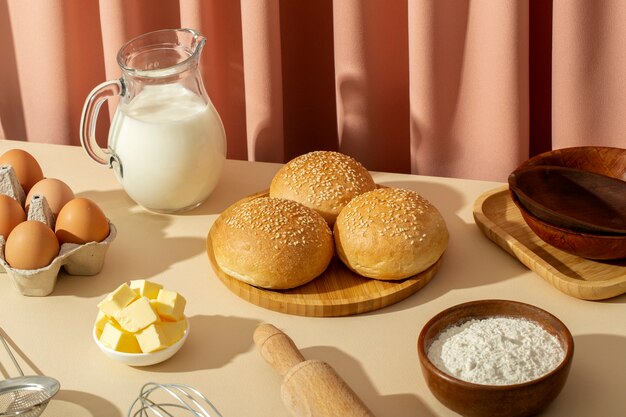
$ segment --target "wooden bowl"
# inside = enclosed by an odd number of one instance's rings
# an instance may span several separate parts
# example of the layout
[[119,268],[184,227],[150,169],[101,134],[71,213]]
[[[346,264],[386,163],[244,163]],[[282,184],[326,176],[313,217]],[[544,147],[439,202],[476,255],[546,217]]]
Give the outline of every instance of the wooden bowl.
[[626,149],[608,147],[586,146],[578,147],[564,148],[543,153],[535,156],[522,163],[518,169],[531,166],[544,165],[558,166],[581,169],[599,174],[608,176],[626,181]]
[[538,218],[556,226],[576,231],[604,234],[621,234],[626,236],[626,181],[580,169],[548,165],[526,167],[515,171],[508,176],[509,189],[514,192],[523,206]]
[[[540,238],[549,244],[559,249],[574,255],[589,259],[600,260],[612,260],[626,258],[626,235],[609,233],[589,232],[562,227],[541,219],[531,213],[528,209],[519,199],[515,192],[511,191],[511,198],[520,210],[522,216],[529,227]],[[587,146],[583,147],[565,148],[544,153],[531,158],[520,165],[511,175],[531,167],[540,166],[553,166],[579,169],[626,181],[626,149],[606,147],[597,147]]]
[[[464,416],[517,417],[533,415],[547,407],[558,395],[566,382],[573,357],[574,343],[570,331],[559,319],[544,310],[528,304],[505,300],[481,300],[453,306],[441,312],[428,321],[419,334],[417,349],[423,375],[429,388],[435,397],[448,408]],[[557,367],[545,375],[524,383],[508,385],[486,385],[467,382],[450,375],[439,369],[429,360],[427,353],[430,346],[440,333],[450,327],[462,324],[470,319],[484,319],[491,317],[505,317],[522,318],[533,321],[541,326],[548,332],[556,337],[565,351],[565,358]]]
[[530,229],[540,238],[547,243],[565,252],[584,258],[595,260],[614,260],[626,258],[626,236],[622,235],[588,233],[562,228],[550,223],[544,221],[535,216],[521,204],[515,193],[511,192],[511,199],[518,208],[524,220]]

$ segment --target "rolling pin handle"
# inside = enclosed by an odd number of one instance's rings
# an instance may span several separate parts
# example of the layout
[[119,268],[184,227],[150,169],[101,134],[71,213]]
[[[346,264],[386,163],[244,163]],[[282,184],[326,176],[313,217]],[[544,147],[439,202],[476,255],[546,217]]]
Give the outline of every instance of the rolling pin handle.
[[289,370],[299,363],[304,361],[304,358],[291,338],[271,324],[266,323],[258,326],[255,331],[253,336],[254,342],[264,359],[282,376],[286,375]]

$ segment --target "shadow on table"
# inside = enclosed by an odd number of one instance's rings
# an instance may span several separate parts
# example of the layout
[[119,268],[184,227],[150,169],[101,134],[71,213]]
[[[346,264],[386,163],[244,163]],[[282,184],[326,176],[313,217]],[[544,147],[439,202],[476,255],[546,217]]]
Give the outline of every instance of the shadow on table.
[[127,410],[121,411],[112,403],[106,399],[89,393],[78,391],[61,389],[55,397],[50,402],[43,415],[45,417],[121,417],[127,415]]
[[[622,304],[626,303],[626,293],[619,296],[604,300],[601,301],[601,302],[617,304]],[[593,301],[596,302],[598,301]]]
[[[122,414],[113,403],[101,397],[89,393],[64,389],[62,387],[50,402],[43,415],[47,417],[120,417],[127,414]],[[38,367],[2,329],[0,329],[4,338],[17,360],[25,375],[36,375],[43,376],[44,374]],[[0,374],[4,379],[17,376],[15,369],[9,370],[0,362]]]
[[[101,296],[111,291],[111,289],[131,279],[148,279],[168,271],[172,265],[205,252],[206,239],[197,237],[168,237],[166,231],[173,221],[170,216],[148,212],[136,206],[129,206],[129,197],[121,190],[102,192],[85,192],[78,195],[97,201],[107,216],[116,227],[117,236],[108,249],[102,271],[94,276],[72,276],[61,270],[53,295],[70,295],[82,297]],[[88,285],[83,285],[86,280],[90,281]]]
[[252,335],[255,329],[260,323],[260,321],[246,318],[227,316],[196,315],[188,318],[190,322],[190,331],[188,339],[180,350],[175,356],[163,363],[142,368],[142,370],[162,373],[167,372],[185,372],[209,369],[215,369],[223,367],[229,363],[238,355],[248,351],[254,347]]
[[436,416],[417,395],[411,393],[388,395],[381,395],[370,381],[357,360],[336,348],[327,346],[303,348],[301,352],[306,359],[318,359],[328,363],[350,387],[372,412],[376,416],[412,417],[416,416],[433,417]]
[[555,415],[572,416],[589,416],[598,415],[599,409],[602,416],[626,416],[626,402],[624,398],[624,388],[626,384],[626,337],[603,334],[574,335],[574,355],[569,376],[561,393],[549,407],[546,411],[555,411]]

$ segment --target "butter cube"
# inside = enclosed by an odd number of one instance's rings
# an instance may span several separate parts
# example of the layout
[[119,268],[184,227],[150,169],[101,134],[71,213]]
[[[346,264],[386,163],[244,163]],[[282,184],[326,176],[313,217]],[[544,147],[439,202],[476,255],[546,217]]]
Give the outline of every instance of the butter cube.
[[147,353],[152,352],[166,348],[168,346],[167,337],[160,324],[152,324],[135,334],[138,342],[142,352]]
[[95,324],[96,329],[100,331],[101,332],[104,328],[107,323],[109,323],[117,328],[121,330],[121,326],[119,324],[114,318],[107,315],[100,310],[98,310],[98,312]]
[[153,309],[148,298],[144,297],[141,297],[117,312],[114,317],[120,325],[123,330],[133,333],[145,328],[159,320],[157,313]]
[[178,321],[183,319],[186,302],[185,298],[176,292],[167,290],[161,289],[158,294],[156,301],[157,312],[164,319],[172,321]]
[[167,338],[168,345],[172,345],[182,338],[186,330],[187,324],[185,319],[173,322],[162,322],[160,325]]
[[97,305],[100,310],[107,315],[113,317],[120,310],[137,298],[136,293],[125,283],[109,294]]
[[98,312],[95,323],[95,328],[101,332],[102,332],[104,328],[106,323],[109,321],[109,317],[105,313],[100,310],[98,310]]
[[158,295],[159,290],[164,287],[160,284],[145,280],[130,280],[130,288],[133,289],[138,296],[144,296],[150,299],[156,299]]
[[141,353],[140,347],[134,334],[126,332],[117,328],[107,321],[103,329],[99,339],[101,343],[109,348],[120,352],[133,353]]

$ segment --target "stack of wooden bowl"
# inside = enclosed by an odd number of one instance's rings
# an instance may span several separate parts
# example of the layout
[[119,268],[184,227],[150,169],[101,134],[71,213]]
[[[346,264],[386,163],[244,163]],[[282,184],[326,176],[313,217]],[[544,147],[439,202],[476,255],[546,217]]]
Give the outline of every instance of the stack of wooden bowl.
[[511,197],[528,226],[545,242],[561,250],[584,258],[596,260],[612,260],[626,258],[626,149],[606,147],[587,146],[560,149],[540,154],[524,162],[508,178]]

